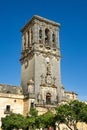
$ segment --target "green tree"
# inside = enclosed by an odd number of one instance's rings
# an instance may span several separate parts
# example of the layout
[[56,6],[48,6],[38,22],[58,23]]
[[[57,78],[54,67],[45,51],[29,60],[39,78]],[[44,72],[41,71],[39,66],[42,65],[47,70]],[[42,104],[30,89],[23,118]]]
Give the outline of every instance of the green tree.
[[58,121],[58,125],[61,123],[65,123],[69,128],[70,129],[72,130],[71,125],[71,123],[74,127],[74,130],[77,130],[76,124],[78,123],[76,122],[82,121],[83,122],[87,122],[87,104],[84,103],[77,100],[73,100],[75,101],[72,101],[66,104],[60,105],[57,109],[56,107],[56,111],[55,122],[57,120]]
[[43,115],[39,115],[36,119],[36,123],[35,121],[36,125],[36,126],[38,129],[46,127],[45,126],[45,124],[43,120]]
[[26,127],[24,123],[25,118],[21,115],[19,114],[12,114],[8,116],[7,116],[4,118],[2,118],[2,129],[5,130],[13,130],[14,128],[18,129],[23,128],[24,129]]
[[38,116],[38,110],[37,112],[36,108],[31,108],[29,114],[29,116],[34,116],[34,117]]
[[36,129],[35,118],[36,117],[26,117],[25,121],[26,127],[26,128],[35,130]]
[[40,122],[36,124],[39,124],[39,128],[42,128],[40,127],[45,128],[51,126],[55,127],[53,126],[55,125],[54,121],[54,117],[55,115],[51,112],[49,111],[45,113],[46,114],[41,115],[38,117],[39,121],[37,122]]
[[34,130],[34,128],[35,130],[37,125],[36,124],[36,119],[38,116],[38,110],[37,112],[36,108],[31,108],[29,113],[27,117],[26,118],[25,123],[27,128],[29,129],[29,128]]
[[40,129],[41,128],[47,128],[49,126],[54,126],[55,125],[54,121],[54,117],[55,115],[51,112],[50,111],[46,112],[46,113],[42,115],[38,115],[35,119],[35,124],[36,128]]

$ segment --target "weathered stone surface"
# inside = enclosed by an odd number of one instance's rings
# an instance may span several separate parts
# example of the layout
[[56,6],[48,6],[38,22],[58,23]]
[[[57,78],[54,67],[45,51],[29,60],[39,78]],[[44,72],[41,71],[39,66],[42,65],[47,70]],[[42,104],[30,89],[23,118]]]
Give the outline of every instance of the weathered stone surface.
[[23,92],[21,87],[17,86],[8,85],[4,84],[0,84],[0,93],[5,93],[16,94],[20,94],[21,96],[22,92]]

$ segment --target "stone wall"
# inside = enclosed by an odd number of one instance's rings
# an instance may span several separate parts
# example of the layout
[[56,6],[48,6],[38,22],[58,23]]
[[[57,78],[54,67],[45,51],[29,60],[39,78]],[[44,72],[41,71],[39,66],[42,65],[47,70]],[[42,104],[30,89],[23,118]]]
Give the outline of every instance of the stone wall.
[[24,96],[22,95],[7,94],[0,93],[0,105],[1,103],[0,108],[0,127],[1,125],[1,118],[4,117],[9,114],[14,113],[18,113],[23,114],[23,100]]

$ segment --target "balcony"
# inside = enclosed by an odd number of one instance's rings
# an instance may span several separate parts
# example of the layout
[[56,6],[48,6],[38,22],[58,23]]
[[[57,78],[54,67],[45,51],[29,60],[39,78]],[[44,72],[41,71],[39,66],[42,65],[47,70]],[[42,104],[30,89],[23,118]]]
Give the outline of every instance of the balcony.
[[9,110],[4,110],[4,114],[12,114],[12,110],[7,111]]
[[49,103],[48,103],[43,100],[44,101],[41,101],[37,102],[36,106],[39,107],[56,107],[58,105],[57,101],[52,101]]

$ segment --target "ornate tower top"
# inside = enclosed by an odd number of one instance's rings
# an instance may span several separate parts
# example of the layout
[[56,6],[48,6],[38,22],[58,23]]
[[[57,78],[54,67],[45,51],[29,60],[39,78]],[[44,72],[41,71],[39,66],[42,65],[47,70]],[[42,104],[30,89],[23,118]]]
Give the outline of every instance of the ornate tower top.
[[33,16],[31,20],[21,29],[22,35],[22,54],[21,61],[23,61],[22,58],[23,60],[25,56],[30,54],[31,56],[30,52],[34,52],[35,53],[37,51],[43,51],[43,49],[46,54],[46,50],[49,54],[49,50],[52,55],[54,52],[57,57],[60,57],[59,44],[59,30],[60,24],[52,21],[45,18],[43,18],[39,16],[35,15],[36,16]]

